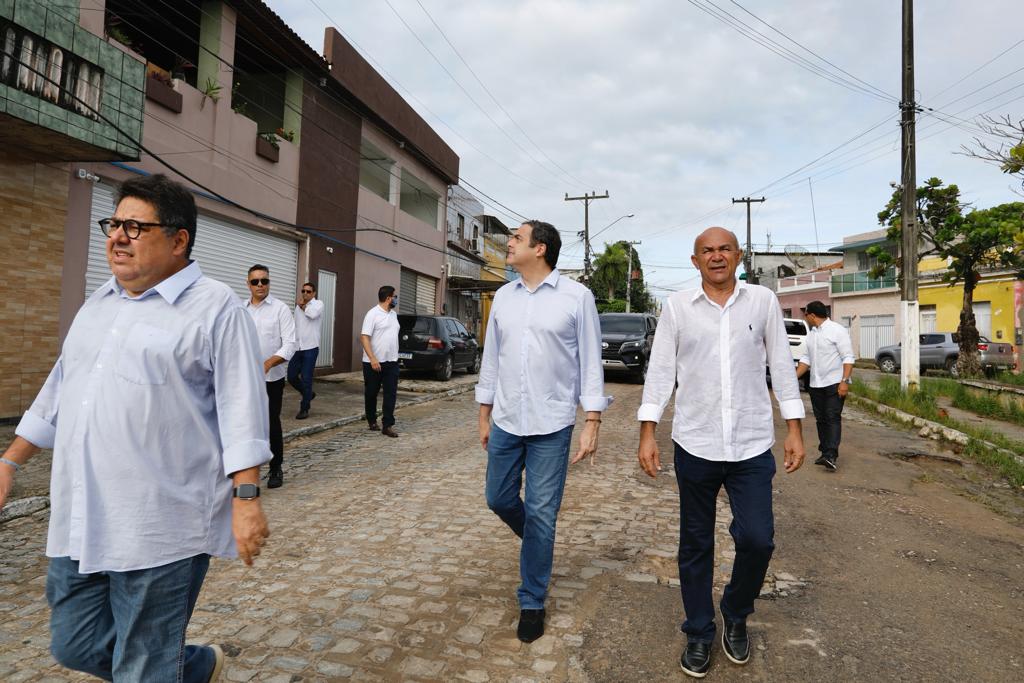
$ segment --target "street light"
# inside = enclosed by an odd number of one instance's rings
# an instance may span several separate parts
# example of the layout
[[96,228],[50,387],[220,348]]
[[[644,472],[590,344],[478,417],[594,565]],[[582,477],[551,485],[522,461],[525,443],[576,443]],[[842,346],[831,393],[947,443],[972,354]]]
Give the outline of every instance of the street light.
[[[590,238],[595,238],[601,233],[607,230],[611,227],[616,223],[626,218],[632,218],[636,215],[632,213],[621,216],[616,219],[611,223],[595,233]],[[582,233],[579,234],[582,236]]]

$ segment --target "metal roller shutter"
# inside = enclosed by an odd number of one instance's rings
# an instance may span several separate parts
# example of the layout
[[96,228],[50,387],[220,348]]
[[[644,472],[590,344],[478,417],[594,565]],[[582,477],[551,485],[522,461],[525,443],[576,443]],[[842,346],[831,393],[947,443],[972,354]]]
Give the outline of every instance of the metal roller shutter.
[[400,275],[401,280],[399,291],[399,313],[406,314],[433,314],[435,310],[437,280],[417,273],[414,271],[403,268]]
[[324,305],[324,309],[321,319],[321,331],[319,351],[317,361],[317,367],[328,367],[333,365],[334,326],[335,316],[336,288],[336,274],[330,271],[318,270],[317,297]]
[[[248,298],[250,294],[245,282],[248,268],[257,263],[267,266],[271,273],[271,294],[291,307],[295,305],[297,275],[298,243],[291,239],[257,231],[217,218],[200,214],[197,221],[197,233],[192,255],[206,276],[219,280],[230,287],[242,298]],[[98,183],[94,186],[91,214],[89,253],[86,277],[86,297],[110,277],[105,248],[106,239],[95,222],[114,214],[113,188]]]
[[417,279],[416,272],[402,268],[400,275],[400,282],[398,294],[399,301],[398,312],[402,314],[413,314],[417,312],[416,303]]

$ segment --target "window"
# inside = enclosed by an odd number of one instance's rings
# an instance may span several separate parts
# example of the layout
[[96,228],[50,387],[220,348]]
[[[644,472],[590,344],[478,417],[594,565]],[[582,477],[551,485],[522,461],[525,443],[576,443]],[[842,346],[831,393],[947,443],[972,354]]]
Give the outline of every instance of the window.
[[792,321],[785,321],[786,335],[798,335],[805,336],[808,332],[805,324],[801,321]]
[[363,188],[387,201],[390,201],[390,190],[394,161],[387,156],[371,143],[364,139],[361,141],[360,154],[359,185]]
[[416,218],[433,227],[437,227],[438,223],[437,219],[440,196],[435,192],[423,181],[403,167],[401,174],[401,190],[399,207],[403,212]]
[[461,321],[455,320],[455,325],[458,332],[461,336],[469,338],[470,334]]
[[923,345],[938,345],[943,343],[945,339],[945,336],[941,334],[922,334],[920,344]]
[[455,320],[451,319],[446,319],[445,323],[450,336],[458,338],[457,337],[461,336],[457,325]]
[[466,239],[465,226],[465,217],[461,214],[457,214],[457,235],[459,239]]

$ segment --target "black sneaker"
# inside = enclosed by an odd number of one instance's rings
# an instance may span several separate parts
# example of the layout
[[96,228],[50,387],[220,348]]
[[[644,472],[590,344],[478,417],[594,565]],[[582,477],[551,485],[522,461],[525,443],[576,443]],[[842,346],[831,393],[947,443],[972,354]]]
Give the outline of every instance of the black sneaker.
[[277,488],[283,486],[283,473],[281,469],[274,469],[269,472],[267,487],[270,488]]
[[722,637],[722,643],[723,649],[728,659],[733,663],[743,665],[749,660],[749,642],[745,622],[725,622]]
[[529,643],[534,641],[544,635],[544,629],[545,611],[542,607],[541,609],[522,609],[517,629],[517,637],[521,642]]
[[820,456],[814,461],[814,465],[820,465],[824,466],[826,462],[826,459],[824,455]]
[[711,647],[709,643],[688,642],[686,647],[680,658],[680,665],[684,673],[689,676],[696,678],[704,678],[710,668],[711,651]]
[[297,414],[295,419],[299,420],[303,420],[309,418],[309,411],[307,410],[301,409]]
[[824,458],[822,459],[824,460],[823,464],[827,470],[832,471],[837,471],[837,464],[835,460],[836,459]]

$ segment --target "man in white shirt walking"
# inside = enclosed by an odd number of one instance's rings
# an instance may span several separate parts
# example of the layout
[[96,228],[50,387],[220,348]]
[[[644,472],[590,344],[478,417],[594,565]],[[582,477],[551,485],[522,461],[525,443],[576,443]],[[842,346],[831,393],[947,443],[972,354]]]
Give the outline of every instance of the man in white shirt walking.
[[268,404],[270,447],[273,454],[268,473],[268,488],[277,488],[283,485],[283,437],[280,417],[281,413],[286,370],[285,364],[291,359],[297,347],[294,318],[285,304],[269,294],[270,279],[268,266],[256,264],[249,269],[247,284],[252,295],[245,305],[256,326],[263,363]]
[[[398,303],[398,296],[394,286],[386,285],[379,288],[377,305],[370,309],[364,317],[360,337],[363,352],[364,400],[365,414],[370,430],[381,430],[383,435],[394,438],[399,437],[393,427],[395,423],[394,410],[397,399],[397,391],[399,376],[398,353],[398,339],[400,327],[397,315],[394,309]],[[383,387],[382,414],[382,428],[377,422],[377,395]]]
[[307,282],[302,285],[299,301],[294,310],[295,327],[298,346],[288,365],[287,372],[288,383],[302,396],[299,411],[295,418],[300,420],[308,418],[311,401],[315,396],[313,389],[313,376],[319,351],[321,323],[324,307],[321,301],[316,298],[316,286],[311,282]]
[[829,319],[828,309],[821,301],[811,301],[805,308],[805,319],[812,328],[806,342],[805,354],[798,360],[797,377],[810,373],[809,394],[818,432],[820,457],[815,461],[815,465],[822,465],[829,471],[837,471],[838,450],[841,438],[841,416],[848,391],[855,359],[849,334],[844,327]]
[[[555,269],[562,241],[556,229],[546,222],[532,221],[523,224],[509,239],[507,262],[519,272],[520,278],[496,291],[489,319],[476,398],[479,404],[479,430],[481,445],[487,450],[486,503],[522,540],[520,556],[521,584],[517,592],[521,611],[516,637],[528,643],[544,635],[544,605],[552,568],[556,521],[565,484],[577,403],[587,412],[578,450],[571,464],[596,453],[601,415],[611,401],[604,394],[600,326],[593,296],[586,287],[563,276]],[[525,500],[519,495],[525,469]]]
[[804,414],[780,306],[773,292],[766,288],[737,282],[735,273],[742,257],[736,236],[725,228],[709,228],[696,238],[692,263],[700,270],[701,286],[673,294],[666,300],[657,328],[638,418],[641,423],[638,456],[642,469],[653,478],[662,469],[654,431],[674,390],[676,395],[673,424],[674,462],[680,500],[680,544],[678,558],[682,597],[686,616],[682,629],[689,640],[679,662],[685,674],[700,678],[707,673],[716,629],[712,592],[716,499],[723,484],[727,491],[734,519],[729,529],[736,547],[731,579],[720,602],[724,623],[722,642],[726,656],[736,664],[746,664],[750,654],[745,619],[753,612],[774,547],[772,480],[777,467],[771,450],[774,440],[773,414],[764,373],[767,362],[781,415],[788,427],[784,445],[784,468],[789,474],[800,467],[805,456],[800,421]]
[[160,174],[130,179],[120,187],[114,216],[100,221],[113,277],[91,294],[74,318],[52,372],[16,429],[16,437],[0,459],[0,509],[11,489],[13,477],[41,447],[53,449],[45,595],[51,608],[51,653],[60,664],[102,679],[138,683],[154,681],[208,682],[218,678],[225,659],[220,647],[185,645],[186,629],[212,557],[235,557],[252,564],[269,532],[259,499],[259,467],[269,459],[266,406],[256,332],[236,295],[226,285],[205,277],[189,256],[196,237],[197,210],[190,191]]

